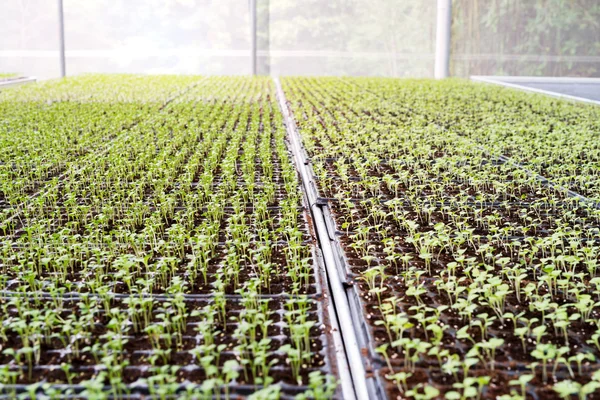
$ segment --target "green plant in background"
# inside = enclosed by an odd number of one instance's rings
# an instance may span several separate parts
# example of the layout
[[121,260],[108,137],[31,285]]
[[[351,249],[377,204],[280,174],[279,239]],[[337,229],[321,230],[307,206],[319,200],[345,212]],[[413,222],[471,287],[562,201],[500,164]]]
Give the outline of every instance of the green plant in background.
[[597,38],[600,33],[600,27],[597,23],[600,13],[600,6],[593,0],[574,1],[566,0],[533,1],[527,2],[516,0],[496,0],[491,3],[478,0],[454,0],[453,5],[452,44],[453,73],[459,76],[480,75],[568,76],[594,77],[600,75],[600,67],[597,60],[590,60],[589,57],[596,57],[600,48]]

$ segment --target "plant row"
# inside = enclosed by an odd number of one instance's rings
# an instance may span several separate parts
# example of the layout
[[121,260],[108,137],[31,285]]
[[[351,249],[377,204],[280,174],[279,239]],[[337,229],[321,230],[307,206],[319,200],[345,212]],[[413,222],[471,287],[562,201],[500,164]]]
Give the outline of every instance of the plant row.
[[425,114],[439,126],[461,136],[467,137],[485,147],[492,156],[507,156],[513,162],[550,180],[555,184],[588,197],[596,202],[600,202],[600,111],[597,106],[566,101],[546,96],[517,91],[490,85],[466,84],[459,80],[446,82],[442,85],[429,81],[420,81],[416,84],[407,85],[387,80],[360,79],[355,82],[358,90],[365,90],[384,102],[389,98],[397,107],[395,113]]
[[[50,81],[37,85],[4,91],[0,96],[0,111],[3,117],[0,127],[0,210],[7,219],[14,212],[9,208],[18,208],[31,196],[39,192],[49,180],[62,178],[72,162],[85,163],[86,158],[96,158],[111,142],[140,121],[149,118],[169,102],[168,96],[174,96],[191,85],[199,83],[199,78],[192,80],[188,78],[145,78],[132,76],[120,83],[118,92],[115,87],[118,80],[104,78],[96,82],[90,77],[86,77],[63,81]],[[149,100],[145,102],[135,101],[138,96],[133,89],[145,93]],[[87,97],[79,93],[91,82],[95,82],[95,87],[88,88]],[[32,93],[43,93],[44,97],[31,102]],[[123,90],[130,79],[130,92]],[[70,101],[57,101],[61,99]]]
[[[331,372],[313,241],[307,228],[299,182],[284,141],[285,129],[273,98],[272,81],[265,79],[233,78],[189,79],[184,91],[168,78],[150,78],[145,88],[157,91],[153,98],[135,83],[139,77],[87,77],[61,83],[10,95],[30,103],[49,95],[74,108],[75,117],[83,120],[86,108],[98,112],[122,131],[101,149],[68,161],[60,179],[45,180],[40,191],[18,207],[9,208],[16,215],[2,223],[0,234],[1,249],[0,280],[4,295],[3,312],[8,316],[0,332],[2,382],[5,393],[40,390],[62,396],[83,387],[83,397],[123,397],[137,392],[154,397],[225,398],[248,394],[258,398],[331,398],[337,386]],[[115,132],[102,121],[89,142],[96,143],[102,131]],[[131,89],[130,98],[119,104],[120,82]],[[102,115],[104,104],[124,107],[118,114]],[[97,87],[106,88],[106,97],[97,100],[92,96]]]
[[[288,78],[282,81],[318,182],[320,194],[329,200],[349,268],[360,290],[365,320],[370,324],[370,356],[380,367],[376,372],[385,383],[390,398],[501,398],[505,399],[590,397],[600,389],[599,261],[600,257],[600,212],[591,201],[583,201],[562,189],[570,173],[550,175],[555,186],[533,174],[549,172],[542,160],[571,165],[576,158],[558,157],[578,149],[579,162],[588,166],[576,172],[583,181],[595,181],[596,145],[585,146],[576,133],[590,141],[595,110],[460,82],[400,81],[383,79]],[[554,134],[542,135],[543,128],[563,117],[563,133],[574,141],[554,141]],[[497,119],[520,129],[509,133],[489,122]],[[538,124],[537,137],[527,128],[531,118]],[[529,143],[511,151],[509,144],[517,140]]]

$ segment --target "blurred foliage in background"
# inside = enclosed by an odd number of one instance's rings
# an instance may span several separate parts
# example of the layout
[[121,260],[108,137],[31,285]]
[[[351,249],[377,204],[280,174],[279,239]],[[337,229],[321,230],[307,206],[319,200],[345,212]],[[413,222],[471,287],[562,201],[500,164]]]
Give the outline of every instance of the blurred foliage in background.
[[600,0],[454,0],[452,54],[452,72],[458,76],[479,75],[583,76],[600,77]]
[[[246,0],[64,0],[68,73],[101,72],[193,73],[200,74],[246,74],[250,72],[249,8]],[[257,0],[258,8],[259,72],[263,74],[298,75],[358,75],[432,77],[435,43],[436,0]],[[600,76],[600,0],[454,0],[452,55],[452,73],[459,76],[507,74],[511,75]],[[59,69],[56,0],[0,0],[0,15],[4,16],[0,29],[0,71],[20,71],[26,74],[47,77],[57,76]]]
[[305,0],[301,2],[290,0],[257,0],[261,2],[270,2],[270,42],[269,55],[271,72],[279,74],[354,75],[405,76],[427,77],[432,75],[435,45],[436,0],[328,0]]

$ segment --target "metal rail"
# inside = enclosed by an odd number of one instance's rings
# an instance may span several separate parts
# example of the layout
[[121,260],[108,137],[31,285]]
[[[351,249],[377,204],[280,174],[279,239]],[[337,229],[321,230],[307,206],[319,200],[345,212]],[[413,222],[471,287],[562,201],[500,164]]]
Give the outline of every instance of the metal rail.
[[527,82],[536,83],[592,83],[596,84],[600,83],[600,79],[596,78],[552,78],[528,77],[474,76],[469,77],[473,81],[503,86],[523,91],[541,94],[562,99],[598,105],[600,105],[600,101],[590,99],[571,95],[564,94],[552,91],[524,86],[523,83]]
[[0,90],[6,88],[25,84],[32,83],[36,82],[37,78],[35,77],[21,77],[23,78],[8,79],[4,81],[0,81]]
[[452,13],[452,0],[437,0],[437,15],[436,38],[436,44],[435,63],[434,74],[436,79],[441,79],[449,77],[450,63],[451,35]]
[[[331,319],[336,318],[343,343],[336,352],[338,366],[340,373],[342,391],[344,399],[373,399],[378,397],[372,375],[367,376],[365,365],[366,360],[362,356],[362,344],[364,340],[360,341],[357,332],[361,322],[356,320],[356,313],[349,300],[349,293],[352,289],[351,282],[346,282],[340,275],[339,258],[335,256],[341,251],[335,248],[340,246],[331,230],[332,222],[328,218],[327,203],[322,201],[318,194],[314,177],[310,168],[308,158],[304,152],[294,118],[288,107],[287,101],[280,82],[278,78],[274,78],[279,105],[284,118],[290,146],[296,166],[302,178],[302,185],[309,202],[312,219],[323,256],[327,282],[330,288],[332,296],[330,309],[334,314]],[[334,331],[336,326],[332,324]]]
[[61,77],[66,77],[66,67],[65,44],[65,40],[64,17],[64,13],[63,0],[58,0],[57,7],[58,5],[58,13],[59,47],[60,69],[61,73]]

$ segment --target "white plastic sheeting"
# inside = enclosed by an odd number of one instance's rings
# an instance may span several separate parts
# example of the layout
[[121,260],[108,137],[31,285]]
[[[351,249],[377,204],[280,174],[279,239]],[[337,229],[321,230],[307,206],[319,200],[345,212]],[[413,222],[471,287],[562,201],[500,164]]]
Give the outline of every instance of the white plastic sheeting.
[[[182,73],[191,74],[251,74],[250,12],[248,0],[64,0],[67,67],[68,74],[91,72]],[[410,77],[433,77],[434,71],[437,0],[257,0],[258,73],[280,75],[337,75]],[[453,0],[451,75],[505,75],[600,76],[600,2],[593,0]],[[60,72],[56,0],[0,0],[0,72],[16,72],[43,77],[57,77]]]

